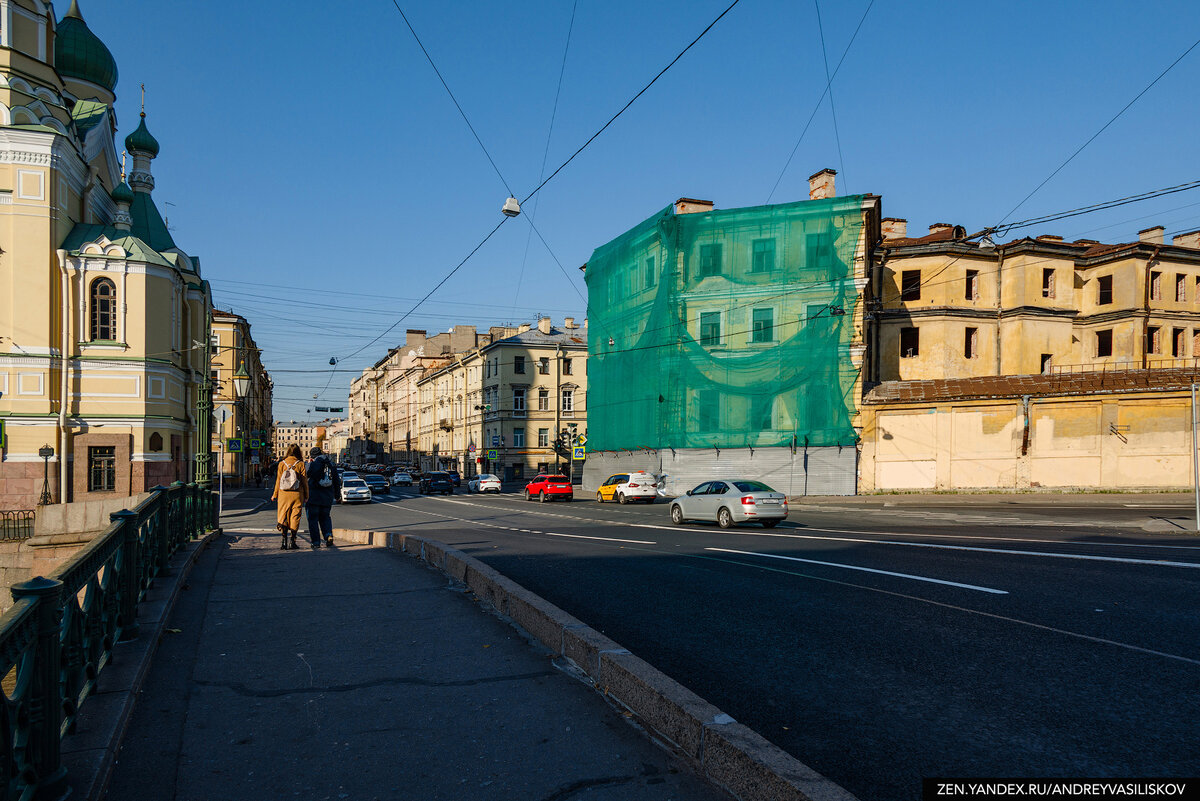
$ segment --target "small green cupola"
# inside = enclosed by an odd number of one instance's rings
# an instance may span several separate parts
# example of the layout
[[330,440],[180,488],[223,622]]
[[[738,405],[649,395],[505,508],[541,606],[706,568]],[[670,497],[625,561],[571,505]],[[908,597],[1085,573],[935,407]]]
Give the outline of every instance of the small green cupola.
[[77,0],[72,0],[69,10],[56,27],[54,65],[61,76],[89,82],[102,87],[112,93],[119,79],[117,65],[110,51],[98,37],[90,31],[79,10]]
[[152,158],[157,156],[159,152],[159,144],[147,129],[145,121],[145,113],[142,112],[139,126],[126,138],[125,143],[127,149],[132,155],[140,151],[149,154]]
[[126,182],[122,179],[112,191],[110,194],[115,203],[121,203],[132,204],[134,198],[133,191]]

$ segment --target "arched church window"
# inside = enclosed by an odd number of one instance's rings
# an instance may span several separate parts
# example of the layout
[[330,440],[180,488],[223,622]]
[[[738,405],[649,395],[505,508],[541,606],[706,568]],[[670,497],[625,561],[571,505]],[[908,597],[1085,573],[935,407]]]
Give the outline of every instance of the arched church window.
[[111,341],[116,339],[116,288],[112,281],[106,278],[100,278],[92,283],[91,292],[91,340],[104,340]]
[[163,439],[160,433],[154,431],[149,440],[149,450],[152,452],[161,452],[163,449]]

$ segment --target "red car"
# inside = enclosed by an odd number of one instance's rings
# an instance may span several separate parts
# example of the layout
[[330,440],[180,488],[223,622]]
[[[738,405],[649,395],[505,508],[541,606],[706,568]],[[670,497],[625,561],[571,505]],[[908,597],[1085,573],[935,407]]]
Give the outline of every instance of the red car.
[[573,498],[573,491],[570,483],[566,476],[540,474],[527,484],[524,491],[525,500],[532,500],[536,497],[540,502],[556,499],[564,500],[570,502]]

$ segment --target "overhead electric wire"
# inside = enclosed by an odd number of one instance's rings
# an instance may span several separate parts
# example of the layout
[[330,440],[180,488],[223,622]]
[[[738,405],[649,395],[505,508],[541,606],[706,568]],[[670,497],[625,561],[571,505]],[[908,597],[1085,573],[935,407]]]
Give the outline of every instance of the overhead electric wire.
[[635,95],[555,170],[543,180],[520,202],[524,204],[537,193],[601,134],[664,74],[677,62],[731,10],[741,1],[734,0],[731,4],[723,11],[661,70]]
[[[574,0],[555,93],[542,162],[539,171],[537,181],[541,181],[544,175],[557,112],[573,28],[578,4],[578,0]],[[515,315],[532,236],[534,230],[533,219],[536,215],[540,196],[535,198],[532,212],[529,216],[530,228],[527,238],[518,279],[514,293],[513,314]],[[547,249],[553,255],[547,244]],[[574,288],[574,282],[570,282]]]
[[1174,186],[1078,208],[998,226],[992,230],[997,233],[1002,234],[1008,231],[1076,216],[1101,210],[1123,206],[1131,203],[1177,193],[1200,187],[1200,179]]
[[842,171],[842,183],[848,194],[848,184],[846,180],[843,155],[832,87],[832,76],[830,75],[825,41],[819,5],[819,0],[813,0],[818,23],[819,36],[821,44],[823,60],[827,82],[826,86],[830,104],[831,114],[839,158],[839,165]]
[[1075,151],[1002,218],[1000,225],[1010,217],[1072,161],[1089,145],[1119,118],[1193,50],[1200,44],[1200,39],[1198,39],[1189,47],[1132,99],[1094,134]]
[[514,194],[489,152],[435,63],[399,4],[398,0],[392,0],[395,7],[400,14],[406,25],[454,104],[501,181],[509,192],[510,197]]
[[769,203],[783,178],[808,130],[821,106],[826,94],[830,92],[832,79],[836,77],[873,5],[876,0],[870,0],[867,7],[862,16],[836,67],[826,84],[808,119],[777,178],[765,202]]

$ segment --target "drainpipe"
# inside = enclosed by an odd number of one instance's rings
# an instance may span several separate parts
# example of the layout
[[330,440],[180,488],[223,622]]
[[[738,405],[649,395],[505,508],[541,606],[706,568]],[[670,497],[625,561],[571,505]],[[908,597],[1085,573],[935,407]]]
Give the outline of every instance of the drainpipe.
[[[997,246],[997,296],[996,300],[997,322],[995,340],[995,375],[1002,376],[1002,356],[1001,352],[1002,334],[1002,302],[1003,295],[1002,272],[1004,257],[1003,247]],[[1026,434],[1028,431],[1028,420],[1026,416]]]
[[69,282],[69,275],[67,267],[67,251],[59,248],[56,252],[61,274],[62,313],[60,348],[60,407],[58,419],[59,437],[59,503],[67,503],[66,485],[67,443],[67,411],[69,384],[68,372],[69,368],[69,351],[68,347],[70,327]]
[[1022,395],[1023,420],[1024,419],[1021,449],[1021,456],[1027,456],[1030,438],[1030,407],[1031,395]]

